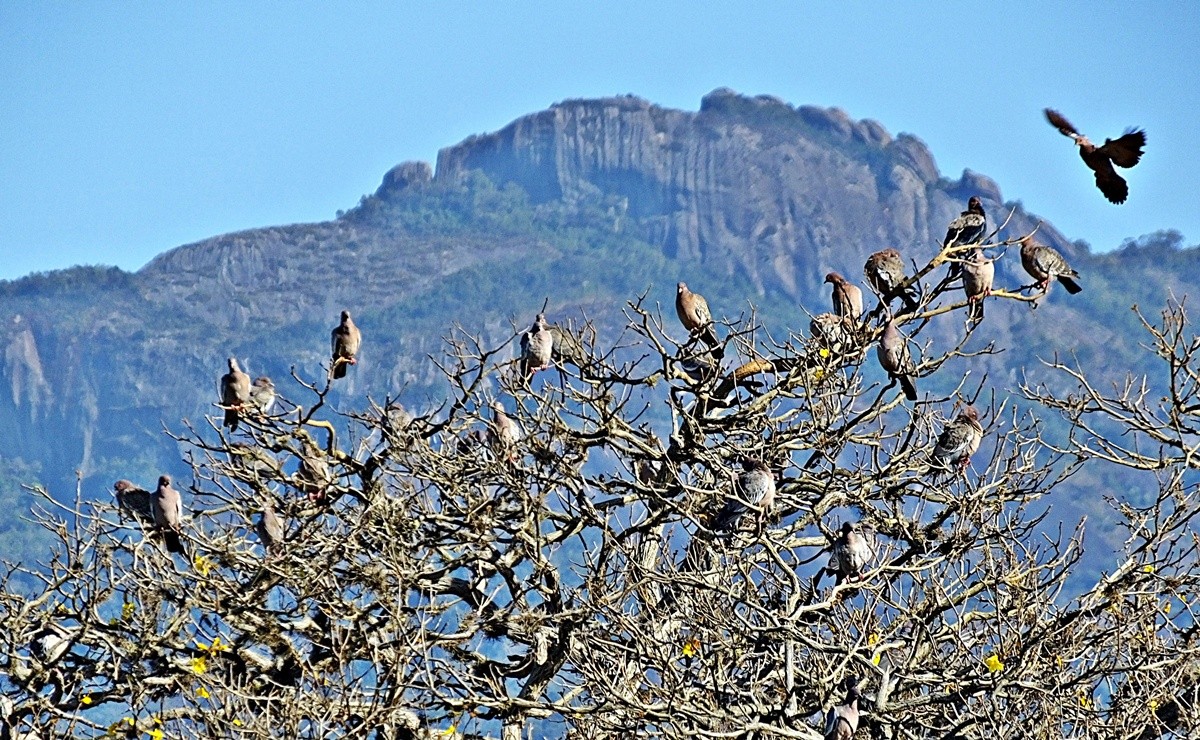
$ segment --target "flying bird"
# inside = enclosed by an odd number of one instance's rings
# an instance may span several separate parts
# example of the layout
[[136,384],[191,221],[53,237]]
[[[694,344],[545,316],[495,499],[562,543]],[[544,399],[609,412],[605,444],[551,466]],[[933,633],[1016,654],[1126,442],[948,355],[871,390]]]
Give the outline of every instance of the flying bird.
[[240,418],[240,414],[251,400],[251,381],[248,375],[241,370],[236,359],[231,356],[228,360],[228,372],[220,378],[221,405],[224,409],[223,426],[231,431],[236,431]]
[[826,276],[824,282],[832,284],[831,295],[834,311],[838,316],[856,322],[862,314],[864,309],[862,290],[848,281],[837,272],[829,272]]
[[1021,240],[1021,248],[1020,252],[1022,264],[1026,271],[1038,281],[1037,285],[1044,293],[1049,291],[1050,280],[1056,278],[1070,294],[1076,294],[1082,291],[1082,286],[1074,279],[1080,276],[1066,261],[1058,251],[1048,246],[1038,244],[1030,237],[1026,237]]
[[868,283],[881,297],[885,304],[897,297],[901,298],[907,312],[915,312],[919,307],[911,291],[900,288],[905,281],[903,256],[895,249],[889,248],[871,254],[864,266],[864,275]]
[[170,476],[164,475],[159,478],[157,490],[153,493],[152,506],[154,523],[163,536],[169,552],[181,554],[186,554],[181,539],[182,517],[182,500],[179,492],[173,488]]
[[744,517],[753,510],[761,517],[769,511],[773,504],[776,491],[774,476],[768,467],[761,461],[751,458],[743,458],[742,463],[743,472],[738,476],[732,496],[728,497],[713,521],[712,530],[719,532],[734,532],[739,528]]
[[679,282],[677,286],[676,307],[677,315],[684,328],[693,336],[697,335],[710,347],[716,347],[719,343],[713,324],[713,319],[706,300],[702,295],[690,291],[685,282]]
[[353,321],[348,310],[342,310],[340,317],[340,324],[331,331],[331,345],[332,351],[331,378],[338,379],[345,377],[347,370],[347,365],[357,365],[357,355],[361,346],[362,336],[360,331]]
[[971,405],[967,405],[954,420],[946,424],[937,441],[931,456],[931,466],[941,472],[960,472],[966,469],[971,457],[977,450],[982,440],[983,430],[976,409]]
[[1060,133],[1073,139],[1079,148],[1080,157],[1089,168],[1094,171],[1096,185],[1109,201],[1115,204],[1124,203],[1128,196],[1128,184],[1114,169],[1113,164],[1123,168],[1132,168],[1140,161],[1146,141],[1146,136],[1143,130],[1130,128],[1116,140],[1106,139],[1104,144],[1098,147],[1077,131],[1074,126],[1057,111],[1047,108],[1043,110],[1047,119]]
[[263,376],[254,380],[250,392],[250,402],[259,413],[265,416],[270,414],[274,407],[276,399],[276,390],[273,382],[269,377]]
[[961,265],[963,277],[963,288],[969,304],[969,320],[977,322],[984,318],[984,301],[991,293],[994,281],[995,269],[994,261],[988,259],[981,249],[973,249]]
[[554,342],[554,336],[547,325],[544,314],[539,313],[530,329],[522,334],[520,343],[521,349],[520,365],[523,379],[529,380],[536,372],[550,367],[553,358]]
[[833,543],[827,570],[835,574],[837,584],[847,581],[854,582],[862,580],[865,567],[874,559],[875,552],[874,543],[874,531],[860,524],[856,525],[845,521],[840,530],[841,534]]
[[894,320],[889,318],[883,329],[877,348],[877,357],[880,364],[890,377],[900,383],[906,398],[910,401],[917,401],[918,395],[914,380],[916,369],[911,357],[906,340],[896,327]]
[[849,676],[844,683],[847,692],[845,700],[842,704],[830,708],[827,713],[824,730],[824,740],[852,740],[858,728],[859,722],[859,712],[858,703],[861,696],[857,688],[858,680]]

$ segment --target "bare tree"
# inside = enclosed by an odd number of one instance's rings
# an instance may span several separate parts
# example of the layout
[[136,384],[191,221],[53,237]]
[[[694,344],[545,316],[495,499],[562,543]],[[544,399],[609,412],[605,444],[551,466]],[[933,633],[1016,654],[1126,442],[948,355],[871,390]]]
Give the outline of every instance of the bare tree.
[[[974,252],[975,244],[948,248],[904,282],[919,307],[892,318],[883,305],[861,318],[814,323],[816,336],[768,329],[755,319],[718,323],[720,348],[697,341],[642,297],[626,305],[624,330],[602,343],[590,324],[553,326],[555,367],[529,376],[508,344],[487,348],[467,331],[453,330],[439,365],[448,389],[441,408],[416,416],[389,402],[343,416],[326,404],[329,385],[299,381],[302,393],[271,417],[247,409],[236,437],[213,418],[178,435],[190,462],[186,558],[166,552],[152,521],[115,502],[58,502],[44,492],[40,520],[60,541],[46,564],[8,567],[0,609],[4,737],[424,738],[501,737],[821,738],[827,712],[857,686],[857,738],[1183,737],[1198,725],[1196,455],[1200,441],[1200,366],[1182,307],[1172,305],[1148,331],[1167,371],[1166,399],[1143,377],[1105,394],[1080,369],[1054,362],[1059,388],[1025,387],[1026,398],[1064,417],[1062,440],[1007,396],[964,385],[910,404],[869,350],[891,318],[909,344],[913,377],[960,372],[974,353],[967,342],[979,327],[963,294],[933,271]],[[1115,465],[1151,475],[1158,492],[1147,501],[1112,501],[1127,536],[1126,550],[1096,583],[1076,583],[1084,527],[1047,529],[1044,498],[1086,465]],[[775,495],[757,505],[738,476],[746,459],[771,469]],[[964,318],[952,347],[918,343],[928,326]],[[731,501],[748,509],[735,526],[715,528],[716,514]],[[1032,285],[992,292],[999,300],[1037,301]],[[18,571],[40,580],[32,595],[13,586]],[[930,464],[937,446],[954,451],[954,464]],[[1017,241],[982,245],[996,259]],[[847,532],[857,535],[853,560],[843,549]],[[961,411],[977,409],[980,429]]]

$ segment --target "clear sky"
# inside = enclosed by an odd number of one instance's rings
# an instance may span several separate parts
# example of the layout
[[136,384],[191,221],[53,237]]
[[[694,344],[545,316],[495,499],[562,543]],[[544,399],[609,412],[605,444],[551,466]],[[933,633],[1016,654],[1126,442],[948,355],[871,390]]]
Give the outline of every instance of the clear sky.
[[[161,251],[217,234],[252,227],[328,219],[376,188],[386,170],[405,159],[435,160],[437,150],[563,99],[633,93],[664,106],[696,110],[703,94],[723,85],[748,94],[772,94],[794,104],[838,105],[855,118],[875,118],[894,134],[909,131],[928,143],[944,175],[956,179],[966,167],[996,178],[1004,194],[1101,251],[1162,227],[1181,230],[1188,245],[1200,242],[1200,164],[1194,135],[1200,113],[1200,3],[1050,2],[949,3],[887,2],[555,2],[56,2],[0,0],[0,279],[83,263],[138,268]],[[1101,141],[1135,125],[1148,130],[1147,156],[1128,176],[1132,195],[1124,206],[1107,204],[1070,143],[1041,117],[1043,106],[1058,107],[1084,133]]]

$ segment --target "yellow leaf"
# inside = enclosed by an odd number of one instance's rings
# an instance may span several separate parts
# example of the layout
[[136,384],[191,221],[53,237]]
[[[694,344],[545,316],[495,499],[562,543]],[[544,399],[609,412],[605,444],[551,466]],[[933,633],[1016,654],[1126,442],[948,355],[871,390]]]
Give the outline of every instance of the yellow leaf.
[[164,734],[162,730],[157,728],[147,732],[151,740],[163,740]]
[[86,706],[92,704],[93,701],[90,695],[86,695],[81,699],[81,703]]
[[234,725],[239,727],[243,725],[243,722],[239,719],[235,718],[232,723]]
[[1160,704],[1158,700],[1154,698],[1152,698],[1148,701],[1148,705],[1151,711],[1152,712],[1156,712]]
[[699,654],[701,644],[699,638],[693,637],[684,642],[682,649],[682,655],[687,658],[691,658]]
[[827,358],[831,356],[831,351],[827,348],[819,348],[818,355],[822,358]]
[[128,602],[123,605],[122,612],[122,619],[127,620],[131,618],[136,612],[136,603]]
[[999,657],[998,655],[993,653],[984,660],[985,665],[989,670],[991,672],[998,672],[1004,669],[1005,665]]
[[209,693],[204,686],[200,686],[196,692],[196,696],[203,699],[209,699],[211,698]]
[[867,639],[867,644],[870,648],[879,643],[880,639],[880,634],[872,632]]
[[1148,573],[1155,573],[1155,567],[1151,564],[1147,564],[1142,567],[1143,572]]
[[206,576],[210,573],[213,564],[211,560],[203,556],[197,555],[193,561],[193,567],[202,577]]
[[205,656],[198,656],[200,657],[193,658],[191,662],[191,668],[193,672],[199,675],[203,675],[207,669],[207,664]]
[[873,655],[872,654],[871,663],[877,666],[881,663],[881,654],[877,653]]
[[442,731],[441,735],[446,736],[452,736],[456,734],[457,730],[456,725],[452,724],[446,730]]

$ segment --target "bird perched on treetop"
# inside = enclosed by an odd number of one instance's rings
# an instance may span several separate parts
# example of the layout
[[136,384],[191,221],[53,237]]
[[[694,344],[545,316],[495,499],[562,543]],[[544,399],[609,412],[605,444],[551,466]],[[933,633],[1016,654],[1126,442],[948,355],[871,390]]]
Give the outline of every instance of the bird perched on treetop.
[[186,554],[181,539],[182,517],[182,500],[179,492],[171,486],[171,477],[164,475],[159,478],[157,489],[154,493],[151,501],[155,525],[163,536],[169,552],[181,554]]
[[905,281],[903,256],[895,249],[889,248],[872,253],[864,265],[864,275],[868,283],[881,297],[885,304],[897,297],[901,298],[905,306],[905,311],[912,312],[918,310],[918,305],[911,292],[900,288]]
[[261,376],[253,381],[250,391],[250,400],[253,406],[257,409],[259,413],[265,416],[270,414],[274,407],[276,396],[276,390],[273,382],[269,377]]
[[[968,201],[967,209],[963,211],[949,224],[946,235],[943,241],[943,250],[966,245],[981,243],[986,236],[987,228],[986,215],[979,197],[973,196]],[[960,274],[962,265],[958,262],[952,262],[949,271],[949,276],[954,277]],[[950,256],[955,259],[962,259],[965,255],[958,253]]]
[[1106,139],[1104,144],[1098,147],[1077,131],[1074,126],[1057,111],[1047,108],[1043,110],[1048,121],[1064,135],[1073,139],[1078,147],[1080,156],[1086,165],[1094,171],[1096,185],[1110,202],[1117,204],[1124,203],[1128,196],[1128,184],[1114,169],[1114,164],[1123,168],[1132,168],[1140,161],[1146,141],[1146,136],[1143,130],[1130,128],[1116,140]]
[[538,313],[531,328],[522,334],[520,343],[521,351],[520,365],[523,379],[529,380],[536,372],[550,367],[552,359],[554,346],[554,336],[548,327],[544,314]]
[[896,327],[894,320],[889,318],[884,326],[877,348],[877,357],[880,364],[890,377],[900,383],[906,398],[910,401],[917,401],[918,395],[914,380],[916,369],[911,357],[906,340]]
[[249,402],[251,395],[251,381],[248,375],[241,370],[236,359],[231,356],[228,360],[228,372],[222,376],[220,381],[221,399],[221,404],[224,409],[223,425],[231,431],[236,431],[240,418],[240,414]]
[[824,282],[832,284],[831,297],[834,311],[838,316],[855,322],[862,315],[864,308],[863,298],[861,289],[848,281],[838,273],[830,271],[826,276]]
[[847,581],[852,582],[862,580],[865,567],[873,560],[875,552],[874,543],[874,531],[860,524],[856,525],[845,521],[840,530],[841,534],[833,543],[827,570],[835,574],[837,584]]
[[719,343],[713,324],[713,319],[707,302],[703,296],[689,290],[686,283],[681,281],[677,285],[676,308],[678,318],[686,330],[693,336],[698,336],[710,347],[716,347]]
[[968,315],[971,321],[981,321],[984,317],[984,301],[991,293],[994,281],[995,269],[994,261],[988,259],[981,249],[972,249],[961,266],[963,277],[963,288],[970,306]]
[[340,324],[331,331],[331,345],[332,351],[331,378],[336,379],[345,377],[348,365],[357,365],[357,355],[361,346],[362,337],[361,332],[351,318],[349,311],[343,310],[340,316]]
[[1050,280],[1056,278],[1070,294],[1076,294],[1082,291],[1082,287],[1074,280],[1080,276],[1066,261],[1059,252],[1048,246],[1037,244],[1032,238],[1027,236],[1021,240],[1021,255],[1022,265],[1028,273],[1038,281],[1038,287],[1044,292],[1048,292]]
[[115,495],[121,512],[129,514],[141,524],[153,524],[154,516],[151,501],[151,494],[128,480],[121,479],[115,482],[114,487]]
[[728,497],[713,521],[712,530],[719,532],[732,532],[737,530],[746,514],[755,509],[760,517],[765,516],[772,506],[775,498],[776,487],[774,476],[770,470],[762,461],[751,458],[743,458],[741,462],[743,472],[738,476],[732,496]]
[[938,471],[960,472],[966,469],[971,457],[977,450],[982,440],[983,430],[976,409],[971,405],[967,405],[954,420],[946,424],[937,441],[931,456],[931,466]]

